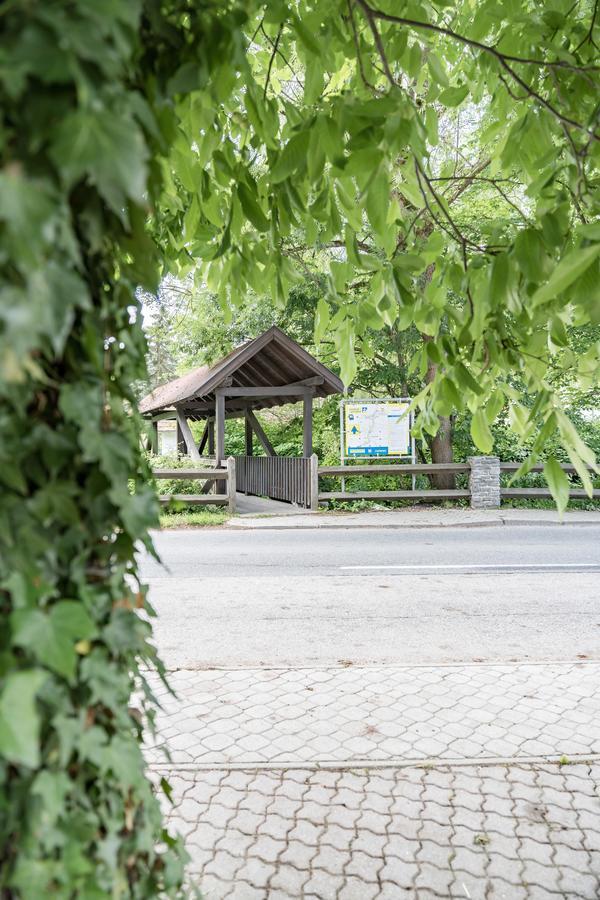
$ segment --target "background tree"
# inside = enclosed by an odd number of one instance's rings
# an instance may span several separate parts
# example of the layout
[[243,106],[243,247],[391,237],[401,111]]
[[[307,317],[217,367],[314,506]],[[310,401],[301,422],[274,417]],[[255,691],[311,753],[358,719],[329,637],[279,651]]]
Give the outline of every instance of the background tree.
[[[538,433],[530,463],[555,431],[588,490],[594,455],[579,438],[546,376],[551,358],[561,357],[567,327],[598,323],[600,279],[598,51],[600,25],[594,3],[559,0],[550,9],[534,0],[523,0],[516,7],[491,0],[475,5],[407,2],[400,13],[395,4],[342,0],[310,6],[269,3],[250,21],[246,33],[251,50],[227,99],[190,96],[180,112],[184,145],[196,147],[193,157],[174,154],[169,214],[161,222],[161,235],[185,235],[172,246],[182,270],[200,262],[206,284],[228,304],[240,304],[247,291],[269,292],[278,304],[301,275],[302,261],[289,251],[290,240],[300,229],[309,247],[342,244],[346,252],[329,257],[326,297],[317,312],[317,336],[333,334],[344,379],[350,384],[357,369],[355,345],[368,328],[387,326],[399,305],[403,322],[427,336],[411,364],[424,377],[435,372],[418,396],[420,432],[434,437],[454,410],[470,412],[472,439],[483,453],[492,450],[491,425],[507,402],[520,437],[533,427]],[[483,220],[470,232],[455,209],[456,194],[463,204],[479,200],[482,183],[506,201],[507,214]],[[436,153],[445,110],[456,111],[466,125],[454,157]],[[546,470],[557,501],[565,502],[566,479],[550,459]],[[531,403],[523,405],[508,376],[517,372]],[[507,194],[506,186],[515,180],[521,203]]]

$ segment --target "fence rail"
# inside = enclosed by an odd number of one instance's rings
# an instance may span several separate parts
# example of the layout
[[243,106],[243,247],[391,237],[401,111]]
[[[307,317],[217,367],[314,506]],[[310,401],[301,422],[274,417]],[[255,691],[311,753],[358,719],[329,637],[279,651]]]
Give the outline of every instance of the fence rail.
[[[500,486],[501,499],[553,499],[551,493],[548,488],[531,486],[524,487]],[[594,489],[591,498],[583,488],[571,487],[569,491],[570,499],[600,499],[600,489]],[[504,462],[500,461],[500,473],[515,473],[520,467],[522,463],[514,462]],[[562,470],[567,474],[573,475],[578,473],[574,465],[570,464],[561,464]],[[542,473],[544,468],[542,464],[531,466],[530,473]],[[587,466],[589,473],[593,472],[592,468]]]
[[[421,464],[379,464],[353,465],[318,466],[317,477],[328,476],[341,477],[345,479],[356,477],[379,475],[397,476],[422,474],[433,475],[445,473],[458,474],[469,473],[471,469],[469,463]],[[434,488],[430,489],[394,490],[356,490],[318,491],[318,501],[367,499],[368,500],[403,500],[407,499],[432,500],[463,499],[471,496],[471,489],[451,489]]]
[[[166,479],[187,481],[192,480],[204,480],[206,493],[198,494],[170,494],[158,496],[161,504],[167,504],[173,501],[196,505],[205,505],[228,506],[230,512],[235,513],[236,485],[236,465],[234,457],[229,457],[225,468],[187,469],[152,469],[152,475],[156,480]],[[217,488],[217,493],[207,493],[213,482]]]
[[[381,475],[399,476],[404,475],[469,474],[469,487],[462,489],[447,489],[441,488],[402,490],[385,489],[379,490],[340,490],[318,491],[318,501],[363,499],[370,500],[446,500],[470,498],[472,506],[497,506],[502,499],[553,499],[550,491],[545,487],[505,487],[500,484],[500,474],[516,473],[522,463],[492,460],[496,465],[495,488],[497,502],[489,501],[490,475],[484,476],[488,479],[483,488],[483,498],[477,498],[478,488],[473,485],[473,468],[470,462],[439,464],[382,464],[318,466],[317,479],[324,476],[339,477],[345,480],[357,477]],[[574,485],[569,492],[570,499],[589,499],[585,489]],[[572,464],[561,464],[563,471],[571,476],[578,473]],[[537,464],[529,471],[538,473],[543,471],[543,464]],[[600,499],[600,489],[594,489],[591,499]],[[487,458],[477,457],[472,463],[483,461]]]
[[241,456],[235,458],[238,490],[246,494],[269,497],[273,499],[295,503],[303,507],[311,507],[311,459],[304,457],[287,457],[269,456],[263,457]]

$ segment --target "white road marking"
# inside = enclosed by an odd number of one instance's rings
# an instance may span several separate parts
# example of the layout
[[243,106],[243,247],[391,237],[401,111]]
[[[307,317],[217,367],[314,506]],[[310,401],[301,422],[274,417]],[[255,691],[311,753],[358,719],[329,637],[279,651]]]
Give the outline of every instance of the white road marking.
[[496,570],[505,568],[514,569],[529,569],[600,568],[600,563],[579,562],[581,563],[505,563],[483,564],[387,564],[339,566],[339,570],[377,570],[382,569],[405,570],[457,570],[461,569],[472,570]]

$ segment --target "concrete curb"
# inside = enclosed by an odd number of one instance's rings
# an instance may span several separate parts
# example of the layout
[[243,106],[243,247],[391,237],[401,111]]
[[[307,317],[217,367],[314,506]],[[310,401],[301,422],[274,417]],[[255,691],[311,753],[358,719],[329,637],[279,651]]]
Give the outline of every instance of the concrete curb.
[[[500,518],[496,520],[453,522],[446,522],[418,523],[414,522],[394,523],[373,523],[345,524],[341,522],[332,523],[318,522],[296,523],[290,524],[276,523],[267,525],[247,524],[233,524],[227,523],[221,526],[215,526],[222,530],[238,531],[251,530],[304,530],[325,529],[348,530],[354,529],[371,530],[437,529],[468,528],[484,528],[510,526],[543,527],[561,527],[568,526],[587,527],[600,525],[599,520],[587,521],[571,521],[555,522],[544,520],[509,520]],[[190,529],[200,529],[204,526],[189,526]]]
[[564,762],[565,755],[550,754],[538,756],[508,756],[498,757],[492,756],[448,758],[436,757],[407,759],[400,757],[383,760],[354,759],[342,760],[313,760],[309,761],[289,760],[234,762],[197,762],[193,763],[175,762],[149,762],[146,767],[152,771],[160,772],[245,771],[299,771],[358,771],[412,768],[442,769],[459,767],[556,765],[562,768],[575,764],[591,764],[600,761],[600,754],[575,754],[567,756],[568,761]]

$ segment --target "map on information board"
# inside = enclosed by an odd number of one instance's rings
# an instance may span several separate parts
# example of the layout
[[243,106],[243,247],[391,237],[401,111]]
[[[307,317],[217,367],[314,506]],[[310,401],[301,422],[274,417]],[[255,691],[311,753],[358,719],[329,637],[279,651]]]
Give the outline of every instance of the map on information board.
[[412,455],[410,430],[412,417],[409,413],[410,401],[388,399],[390,400],[367,400],[343,401],[342,427],[343,431],[343,449],[345,458],[372,457],[399,457]]

